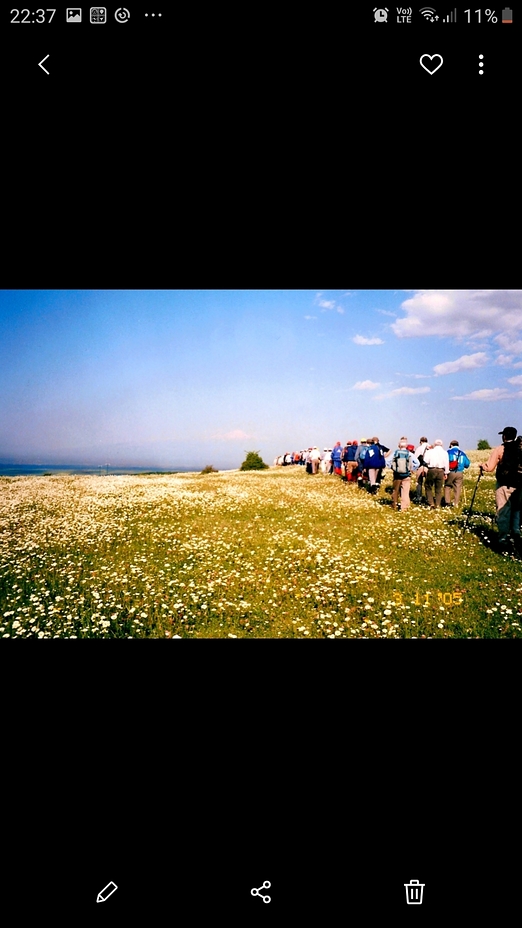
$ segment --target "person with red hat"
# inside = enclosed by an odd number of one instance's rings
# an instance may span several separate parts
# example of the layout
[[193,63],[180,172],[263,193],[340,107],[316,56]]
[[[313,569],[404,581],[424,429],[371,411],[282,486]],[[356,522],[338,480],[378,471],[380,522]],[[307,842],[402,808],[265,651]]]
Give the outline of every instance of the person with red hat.
[[522,489],[522,447],[521,438],[517,438],[517,429],[513,427],[506,427],[498,434],[502,436],[502,444],[492,450],[487,462],[479,465],[481,476],[484,472],[489,473],[496,469],[496,488],[495,492],[496,510],[496,519],[499,533],[498,542],[500,551],[505,551],[508,547],[510,530],[516,544],[520,546],[520,516]]

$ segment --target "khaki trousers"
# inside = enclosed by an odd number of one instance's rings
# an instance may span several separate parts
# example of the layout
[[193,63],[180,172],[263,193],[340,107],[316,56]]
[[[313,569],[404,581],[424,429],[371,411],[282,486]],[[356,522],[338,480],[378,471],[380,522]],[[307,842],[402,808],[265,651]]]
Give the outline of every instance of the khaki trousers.
[[393,509],[397,509],[397,503],[399,494],[400,492],[401,511],[404,511],[408,509],[410,505],[410,494],[411,476],[398,479],[394,479],[393,482],[392,505]]
[[513,487],[501,486],[497,485],[495,496],[497,511],[496,517],[499,533],[499,540],[505,540],[511,530],[515,534],[520,534],[520,520],[521,490]]

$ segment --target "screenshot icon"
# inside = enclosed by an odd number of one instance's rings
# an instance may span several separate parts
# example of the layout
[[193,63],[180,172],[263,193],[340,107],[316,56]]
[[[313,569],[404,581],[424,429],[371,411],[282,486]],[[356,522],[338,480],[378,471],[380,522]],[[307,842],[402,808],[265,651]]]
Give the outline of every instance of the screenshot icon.
[[90,9],[90,22],[94,24],[103,23],[107,23],[107,9],[103,7],[95,7]]

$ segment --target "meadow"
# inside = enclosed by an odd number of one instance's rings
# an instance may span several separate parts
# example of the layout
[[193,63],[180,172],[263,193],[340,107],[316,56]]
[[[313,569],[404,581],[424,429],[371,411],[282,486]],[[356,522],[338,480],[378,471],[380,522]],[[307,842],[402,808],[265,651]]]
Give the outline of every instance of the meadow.
[[[377,498],[334,476],[308,475],[301,466],[255,472],[122,476],[53,476],[0,478],[0,638],[484,638],[521,637],[522,583],[519,559],[513,554],[501,555],[494,551],[494,476],[483,477],[479,484],[469,531],[463,531],[467,508],[431,510],[413,505],[405,513],[391,511],[389,470]],[[479,460],[487,459],[487,453],[475,452],[464,482],[468,507],[477,480]]]

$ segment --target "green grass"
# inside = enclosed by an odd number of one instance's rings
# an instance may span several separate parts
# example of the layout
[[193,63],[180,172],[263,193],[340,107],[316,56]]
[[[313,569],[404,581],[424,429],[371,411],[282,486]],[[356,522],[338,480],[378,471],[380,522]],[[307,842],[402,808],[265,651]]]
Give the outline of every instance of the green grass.
[[[0,637],[161,637],[432,638],[521,637],[522,591],[519,559],[494,553],[494,477],[484,477],[479,484],[469,531],[463,531],[467,507],[433,512],[413,505],[406,513],[392,512],[386,487],[392,482],[389,472],[377,498],[332,476],[306,474],[304,468],[272,468],[263,472],[129,476],[61,476],[0,479]],[[465,485],[468,506],[479,474],[475,459]],[[478,461],[487,458],[488,452],[475,452]]]

